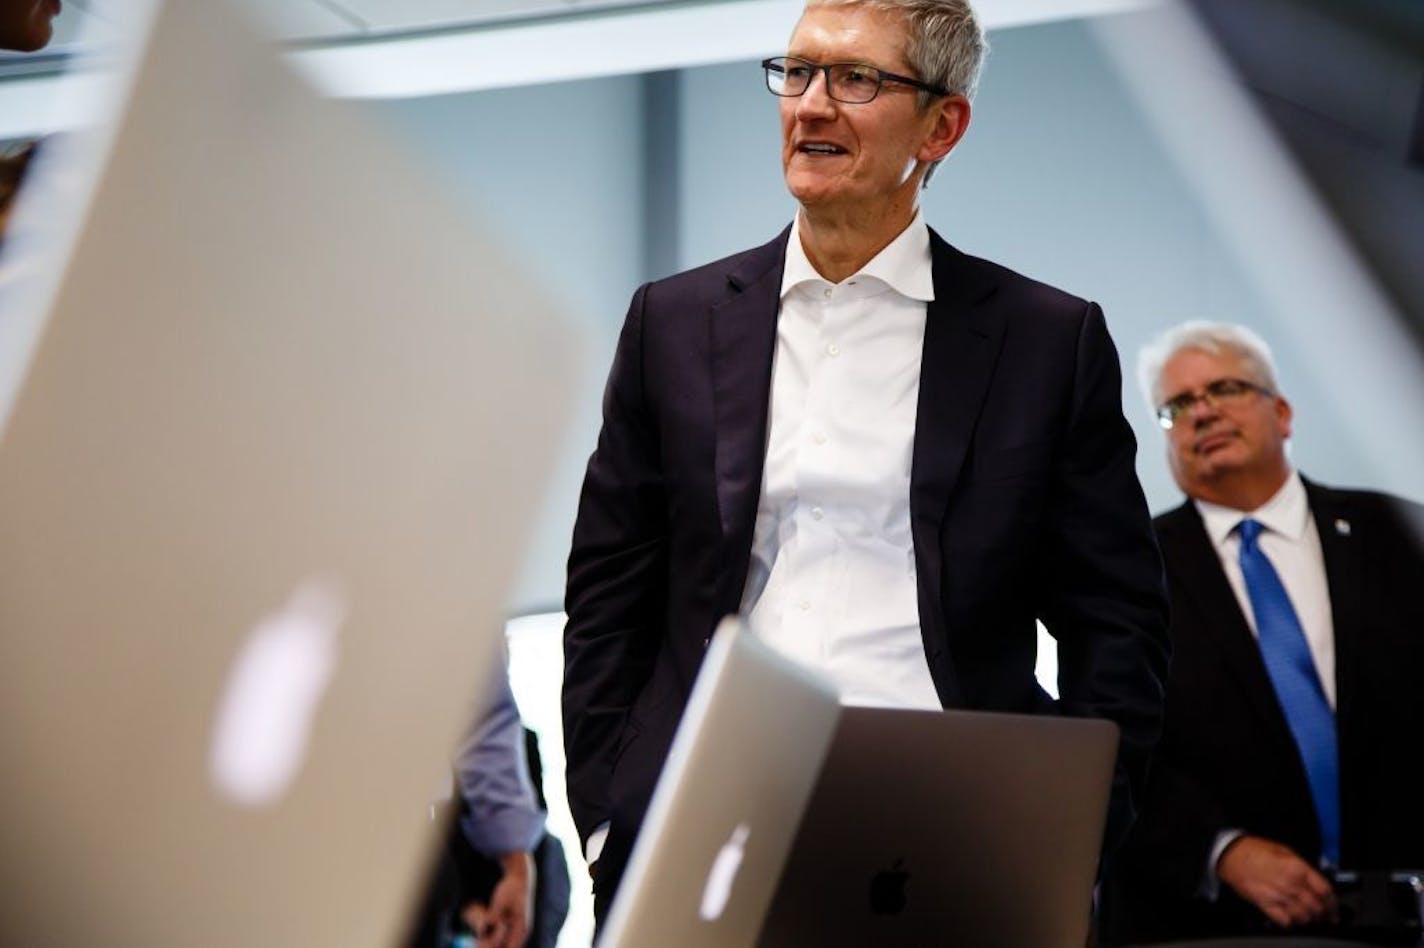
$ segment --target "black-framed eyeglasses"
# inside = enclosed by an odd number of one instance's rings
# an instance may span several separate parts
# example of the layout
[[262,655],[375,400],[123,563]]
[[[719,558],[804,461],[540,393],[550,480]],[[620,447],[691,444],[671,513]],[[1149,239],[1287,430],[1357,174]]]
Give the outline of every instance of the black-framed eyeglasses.
[[1166,401],[1157,408],[1156,415],[1161,428],[1171,430],[1179,418],[1190,411],[1200,402],[1210,406],[1239,403],[1251,396],[1259,394],[1268,397],[1274,397],[1274,392],[1267,388],[1242,379],[1228,378],[1214,381],[1203,388],[1200,393],[1184,392]]
[[948,90],[908,77],[896,74],[861,63],[839,63],[821,64],[794,57],[774,57],[762,61],[761,65],[765,71],[767,87],[775,96],[796,97],[805,94],[818,71],[825,73],[827,95],[833,100],[849,104],[862,104],[872,101],[879,93],[883,84],[888,81],[908,86],[938,95],[949,95]]

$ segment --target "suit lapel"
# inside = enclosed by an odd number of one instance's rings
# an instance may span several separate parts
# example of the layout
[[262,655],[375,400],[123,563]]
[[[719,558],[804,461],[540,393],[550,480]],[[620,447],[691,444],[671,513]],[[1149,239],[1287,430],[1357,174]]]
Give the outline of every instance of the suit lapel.
[[1370,526],[1354,516],[1349,504],[1330,491],[1302,478],[1321,543],[1331,607],[1335,654],[1337,730],[1343,732],[1355,697],[1353,686],[1359,664],[1360,632],[1364,610],[1361,579],[1362,559],[1361,546],[1368,538],[1355,535]]
[[1195,506],[1189,501],[1162,519],[1162,546],[1170,582],[1177,585],[1174,600],[1193,602],[1198,612],[1212,619],[1195,625],[1214,643],[1229,670],[1238,680],[1241,690],[1261,721],[1276,729],[1285,740],[1293,742],[1262,659],[1258,645]]
[[710,311],[711,367],[716,439],[715,466],[719,521],[733,567],[724,573],[727,590],[739,592],[744,585],[765,459],[771,375],[788,227],[776,239],[741,258],[727,275],[728,297]]
[[911,465],[910,502],[921,628],[930,667],[941,702],[947,707],[963,707],[968,703],[951,658],[947,658],[949,635],[942,606],[943,555],[940,530],[950,496],[964,462],[984,400],[995,371],[1004,336],[1004,322],[981,304],[993,294],[997,285],[987,269],[955,250],[930,230],[934,299],[927,308]]
[[980,303],[994,292],[996,284],[988,274],[930,230],[935,299],[928,306],[923,349],[911,472],[912,521],[918,526],[937,529],[967,453],[977,419],[996,366],[1003,339],[1004,321],[993,317]]

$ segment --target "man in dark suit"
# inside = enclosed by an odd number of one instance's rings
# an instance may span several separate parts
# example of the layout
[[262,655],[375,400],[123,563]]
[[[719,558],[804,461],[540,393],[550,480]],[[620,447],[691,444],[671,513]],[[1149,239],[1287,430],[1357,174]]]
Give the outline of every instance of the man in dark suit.
[[1424,868],[1424,816],[1419,728],[1424,716],[1424,560],[1420,545],[1421,508],[1381,494],[1329,489],[1294,473],[1286,451],[1292,408],[1280,393],[1268,348],[1254,333],[1232,325],[1188,323],[1169,332],[1143,354],[1140,377],[1166,431],[1168,461],[1188,502],[1155,520],[1171,593],[1173,655],[1162,740],[1153,758],[1143,809],[1105,889],[1105,934],[1122,943],[1328,926],[1341,915],[1330,872]]
[[[949,247],[917,213],[918,189],[964,134],[984,43],[978,26],[963,0],[936,3],[812,3],[798,23],[785,56],[764,62],[769,90],[780,97],[785,179],[801,208],[791,227],[764,246],[640,288],[633,298],[608,382],[602,431],[587,470],[569,565],[563,702],[570,802],[593,869],[597,915],[606,913],[711,633],[721,616],[741,610],[758,635],[836,680],[846,701],[909,707],[951,707],[1106,717],[1121,725],[1122,743],[1109,836],[1123,831],[1157,731],[1166,658],[1165,591],[1134,462],[1135,442],[1121,412],[1118,362],[1099,307]],[[1034,680],[1037,618],[1059,640],[1061,700],[1055,705]]]

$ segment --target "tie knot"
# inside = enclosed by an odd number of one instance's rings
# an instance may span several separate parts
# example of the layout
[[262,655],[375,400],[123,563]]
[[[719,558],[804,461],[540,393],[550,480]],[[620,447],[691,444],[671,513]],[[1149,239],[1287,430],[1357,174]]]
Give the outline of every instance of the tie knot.
[[1239,523],[1237,528],[1243,543],[1247,546],[1255,546],[1257,539],[1264,528],[1262,524],[1254,519],[1246,518]]

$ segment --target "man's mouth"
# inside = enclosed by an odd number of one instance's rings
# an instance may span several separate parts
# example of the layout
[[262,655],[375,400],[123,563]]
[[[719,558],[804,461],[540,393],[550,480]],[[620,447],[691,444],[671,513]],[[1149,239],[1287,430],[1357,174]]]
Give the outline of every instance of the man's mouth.
[[1207,454],[1229,443],[1235,435],[1231,431],[1216,431],[1195,440],[1195,451],[1199,454]]
[[830,143],[818,142],[807,142],[799,144],[797,150],[802,153],[817,155],[836,155],[845,154],[846,150],[841,147]]

